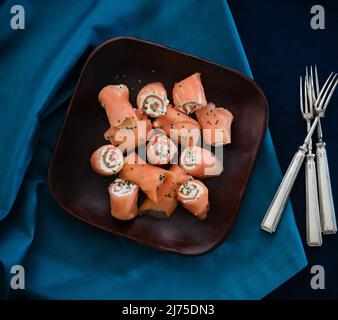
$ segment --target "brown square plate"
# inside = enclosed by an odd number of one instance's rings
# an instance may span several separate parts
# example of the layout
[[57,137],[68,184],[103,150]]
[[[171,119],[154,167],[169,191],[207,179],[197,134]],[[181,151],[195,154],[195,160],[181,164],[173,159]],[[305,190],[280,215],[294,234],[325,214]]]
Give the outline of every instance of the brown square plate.
[[[219,245],[229,234],[235,224],[241,200],[254,164],[257,153],[266,131],[268,115],[267,103],[264,94],[254,82],[237,71],[162,46],[131,38],[115,38],[104,43],[94,50],[86,62],[71,101],[61,134],[49,168],[49,184],[52,194],[64,209],[83,222],[163,251],[186,255],[199,255],[207,252]],[[170,93],[175,82],[196,72],[200,72],[208,101],[212,101],[219,106],[226,106],[234,115],[235,120],[232,129],[232,144],[224,147],[224,171],[220,177],[203,180],[209,189],[211,208],[206,220],[200,221],[179,206],[169,220],[158,220],[145,216],[138,217],[132,221],[119,221],[111,217],[109,199],[107,188],[112,179],[100,176],[92,170],[89,160],[93,150],[106,143],[102,136],[109,126],[104,110],[97,100],[98,93],[105,85],[124,83],[131,89],[131,102],[135,106],[136,93],[145,83],[160,81],[165,85],[171,99]]]

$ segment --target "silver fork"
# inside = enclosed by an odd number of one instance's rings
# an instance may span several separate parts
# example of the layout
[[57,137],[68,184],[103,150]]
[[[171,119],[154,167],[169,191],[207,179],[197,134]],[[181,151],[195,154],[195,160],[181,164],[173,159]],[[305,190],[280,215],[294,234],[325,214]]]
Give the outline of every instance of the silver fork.
[[[318,195],[316,172],[316,166],[314,160],[315,156],[312,152],[312,139],[310,138],[308,146],[308,153],[306,154],[305,169],[306,200],[306,232],[307,244],[310,246],[321,246],[322,242],[320,218],[319,210]],[[306,70],[306,74],[304,82],[304,98],[303,94],[302,77],[300,77],[300,109],[307,126],[307,133],[311,127],[311,121],[314,117],[313,102],[312,100],[313,96],[311,90],[312,88],[310,84],[311,79],[309,77],[307,67]]]
[[320,114],[322,114],[326,109],[338,82],[334,79],[326,82],[322,88],[315,103],[316,105],[316,110],[317,114],[305,138],[303,143],[295,154],[288,168],[284,177],[281,182],[277,191],[261,223],[261,228],[266,231],[271,233],[275,232],[286,204],[288,198],[300,168],[304,160],[305,154],[307,150],[307,146],[319,121]]
[[[324,116],[326,110],[322,111],[317,100],[314,106],[316,111],[319,116],[318,127],[317,125],[318,142],[316,145],[316,157],[318,176],[319,196],[321,227],[323,234],[335,234],[337,231],[337,225],[336,221],[334,204],[331,186],[330,175],[327,155],[326,148],[326,144],[323,140],[323,135],[320,118]],[[312,96],[314,99],[318,96],[319,88],[319,82],[317,68],[315,65],[315,82],[313,79],[312,65],[311,67],[310,72],[311,81],[310,81]],[[331,73],[329,79],[335,79],[338,75]]]

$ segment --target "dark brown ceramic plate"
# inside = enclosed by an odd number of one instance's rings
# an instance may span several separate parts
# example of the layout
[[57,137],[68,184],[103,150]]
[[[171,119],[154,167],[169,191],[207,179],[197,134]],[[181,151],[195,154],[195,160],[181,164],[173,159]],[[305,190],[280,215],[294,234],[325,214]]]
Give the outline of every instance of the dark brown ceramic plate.
[[[219,245],[229,234],[235,223],[240,203],[253,167],[257,153],[266,131],[268,114],[267,103],[264,95],[258,86],[248,78],[233,70],[162,46],[130,38],[113,38],[95,49],[88,59],[83,69],[69,107],[62,132],[49,168],[49,188],[59,204],[67,211],[84,222],[115,234],[120,235],[160,250],[186,255],[199,255],[207,252]],[[219,106],[226,106],[234,115],[235,120],[232,129],[232,144],[224,147],[224,172],[220,177],[204,180],[209,189],[211,208],[206,220],[200,221],[179,206],[169,220],[157,220],[143,215],[129,222],[119,221],[111,217],[107,188],[112,179],[100,176],[92,170],[89,160],[93,150],[106,143],[103,136],[109,125],[104,110],[97,101],[98,92],[106,85],[124,83],[131,89],[131,100],[134,106],[137,90],[146,83],[160,81],[165,85],[169,94],[175,82],[196,72],[200,72],[208,100]]]

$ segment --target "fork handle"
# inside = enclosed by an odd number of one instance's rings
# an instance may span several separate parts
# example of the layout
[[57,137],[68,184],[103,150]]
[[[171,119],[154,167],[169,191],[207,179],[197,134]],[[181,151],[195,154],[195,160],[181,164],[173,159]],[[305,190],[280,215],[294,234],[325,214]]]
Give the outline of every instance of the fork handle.
[[309,152],[306,156],[305,171],[306,193],[306,221],[307,243],[310,246],[321,246],[322,244],[321,226],[320,221],[319,207],[318,198],[317,179],[316,174],[316,167],[314,159],[315,155]]
[[275,232],[288,198],[297,176],[300,168],[304,160],[305,154],[308,148],[301,146],[295,154],[279,187],[265,215],[261,224],[261,228],[266,231],[271,233]]
[[320,212],[321,222],[321,226],[323,234],[335,234],[337,231],[337,227],[335,215],[335,211],[330,179],[330,175],[325,142],[320,142],[316,144],[316,155],[318,176],[319,194]]

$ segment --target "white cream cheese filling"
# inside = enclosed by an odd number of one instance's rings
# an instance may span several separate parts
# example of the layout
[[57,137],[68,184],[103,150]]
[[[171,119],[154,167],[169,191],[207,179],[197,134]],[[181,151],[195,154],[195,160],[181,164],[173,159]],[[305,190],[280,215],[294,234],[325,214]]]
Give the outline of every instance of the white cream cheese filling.
[[184,203],[193,201],[197,199],[198,199],[199,195],[204,191],[202,187],[201,187],[196,183],[192,181],[190,181],[182,184],[178,191],[182,198],[184,198],[183,203],[184,201]]
[[[142,110],[140,110],[150,116],[158,117],[166,114],[167,108],[168,103],[169,105],[169,101],[165,96],[159,97],[155,92],[150,94],[143,96],[141,100]],[[155,105],[153,104],[158,104],[158,108],[155,109],[150,106]]]
[[110,192],[115,195],[119,197],[126,196],[132,194],[137,187],[136,185],[129,181],[127,181],[117,178],[110,186]]
[[123,156],[120,150],[117,148],[113,146],[109,146],[102,148],[102,149],[100,153],[99,160],[100,169],[106,173],[117,173],[122,167],[124,163]]

